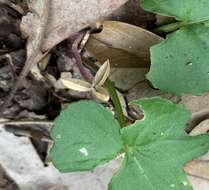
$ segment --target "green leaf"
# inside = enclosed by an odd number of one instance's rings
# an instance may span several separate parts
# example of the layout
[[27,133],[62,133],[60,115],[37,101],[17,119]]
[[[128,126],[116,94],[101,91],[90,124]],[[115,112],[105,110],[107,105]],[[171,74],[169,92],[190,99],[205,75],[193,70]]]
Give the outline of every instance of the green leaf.
[[82,101],[70,104],[57,118],[52,129],[51,134],[54,141],[54,144],[51,150],[51,156],[53,164],[61,171],[64,172],[81,171],[90,170],[94,168],[99,164],[101,164],[113,159],[121,150],[123,145],[120,134],[119,126],[117,122],[113,117],[112,114],[99,104],[95,103],[92,101]]
[[209,72],[208,61],[209,56],[208,52],[209,48],[209,27],[207,26],[209,18],[209,1],[207,0],[186,0],[142,0],[141,3],[144,9],[163,15],[176,17],[175,18],[180,21],[184,21],[178,24],[182,28],[178,31],[168,35],[167,40],[151,48],[151,68],[147,78],[151,81],[153,85],[161,90],[179,95],[188,94],[200,95],[209,90]]
[[209,36],[209,27],[202,24],[198,24],[185,27],[167,36],[167,40],[151,48],[151,67],[147,77],[152,83],[155,87],[160,89],[164,91],[173,93],[177,95],[182,95],[186,93],[192,93],[190,94],[200,95],[209,89]]
[[119,171],[113,178],[109,186],[109,190],[187,190],[191,190],[192,188],[186,177],[186,175],[182,168],[185,163],[207,152],[209,148],[209,136],[205,135],[190,137],[184,132],[185,125],[191,114],[182,107],[165,100],[158,98],[153,98],[151,99],[144,99],[133,102],[136,105],[141,107],[144,111],[144,119],[136,122],[128,127],[122,129],[122,138],[126,145],[126,150],[125,148],[126,155],[122,165]]
[[150,11],[166,16],[171,16],[176,18],[177,20],[189,22],[199,22],[204,21],[209,19],[209,1],[207,0],[158,0],[140,0],[141,4],[144,9]]

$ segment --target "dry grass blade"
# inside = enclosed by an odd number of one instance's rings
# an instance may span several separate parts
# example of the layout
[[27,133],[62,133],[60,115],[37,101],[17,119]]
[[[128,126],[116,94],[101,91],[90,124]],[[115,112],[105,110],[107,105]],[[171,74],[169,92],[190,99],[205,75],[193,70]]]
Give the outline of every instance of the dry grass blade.
[[104,88],[102,87],[98,87],[96,88],[97,89],[93,88],[92,93],[94,97],[98,100],[102,102],[108,102],[108,101],[110,98],[108,91]]
[[96,75],[93,82],[93,86],[102,86],[105,82],[110,74],[110,63],[108,59],[100,68],[96,74]]
[[91,90],[91,86],[93,86],[89,83],[81,80],[76,79],[72,79],[64,80],[66,79],[61,79],[61,80],[63,84],[63,85],[72,90],[83,92],[90,92]]

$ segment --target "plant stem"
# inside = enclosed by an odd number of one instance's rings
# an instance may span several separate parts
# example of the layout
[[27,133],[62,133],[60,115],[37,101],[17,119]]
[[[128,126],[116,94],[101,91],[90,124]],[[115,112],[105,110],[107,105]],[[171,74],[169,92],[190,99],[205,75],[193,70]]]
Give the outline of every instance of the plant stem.
[[191,24],[193,23],[180,22],[176,22],[174,23],[173,23],[161,26],[155,29],[154,32],[161,33],[169,33],[175,31],[181,27],[186,26]]
[[[107,89],[110,95],[112,101],[115,108],[115,111],[121,128],[125,127],[126,125],[126,120],[123,113],[121,104],[118,96],[114,85],[113,82],[108,79],[107,80],[105,83],[105,86]],[[92,62],[87,59],[85,61],[86,66],[95,73],[97,72],[95,71],[99,69],[99,66],[96,64]]]
[[72,45],[71,52],[73,55],[76,61],[77,66],[81,74],[86,81],[91,82],[92,80],[92,78],[87,71],[86,71],[84,66],[83,66],[81,57],[78,47],[83,38],[84,34],[82,32],[75,34],[74,39],[75,37],[75,39]]
[[118,96],[114,85],[113,82],[108,79],[105,84],[106,88],[107,88],[109,93],[110,93],[111,99],[114,105],[116,114],[120,125],[121,127],[122,128],[126,126],[126,122],[125,118],[123,114],[122,107]]

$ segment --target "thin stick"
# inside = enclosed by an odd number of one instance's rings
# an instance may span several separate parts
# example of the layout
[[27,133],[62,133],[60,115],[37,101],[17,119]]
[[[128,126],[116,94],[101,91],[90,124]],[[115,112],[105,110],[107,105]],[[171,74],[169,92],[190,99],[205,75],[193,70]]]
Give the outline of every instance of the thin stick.
[[11,120],[8,120],[4,121],[0,121],[0,125],[45,125],[47,127],[51,126],[52,124],[53,126],[53,122],[51,121],[36,121],[32,120],[18,121]]

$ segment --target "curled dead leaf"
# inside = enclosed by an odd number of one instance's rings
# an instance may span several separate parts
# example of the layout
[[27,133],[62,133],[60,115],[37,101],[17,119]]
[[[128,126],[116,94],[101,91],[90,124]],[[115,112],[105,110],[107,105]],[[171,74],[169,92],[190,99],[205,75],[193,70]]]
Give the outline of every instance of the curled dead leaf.
[[66,79],[61,79],[61,80],[64,85],[65,86],[70,89],[73,90],[83,92],[90,92],[91,90],[91,86],[93,86],[89,83],[88,82],[76,79],[72,79],[64,80]]
[[105,82],[110,74],[110,63],[108,59],[100,68],[96,74],[93,82],[93,86],[102,86]]

